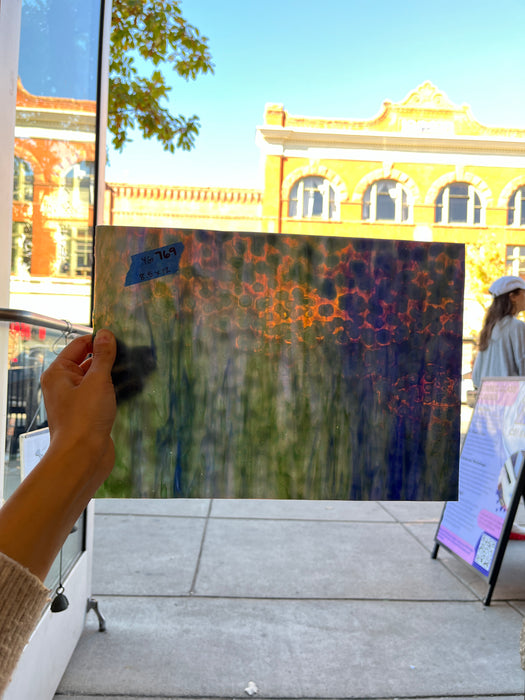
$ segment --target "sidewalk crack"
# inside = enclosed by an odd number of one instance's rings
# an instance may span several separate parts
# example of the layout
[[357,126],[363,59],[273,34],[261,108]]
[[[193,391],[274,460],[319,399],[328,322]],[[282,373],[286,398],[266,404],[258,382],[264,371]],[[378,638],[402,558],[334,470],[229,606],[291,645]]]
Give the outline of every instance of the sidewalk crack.
[[205,541],[208,525],[210,519],[213,500],[214,499],[210,499],[207,512],[203,530],[195,569],[192,581],[190,588],[189,595],[194,595],[197,581],[200,569],[200,565]]

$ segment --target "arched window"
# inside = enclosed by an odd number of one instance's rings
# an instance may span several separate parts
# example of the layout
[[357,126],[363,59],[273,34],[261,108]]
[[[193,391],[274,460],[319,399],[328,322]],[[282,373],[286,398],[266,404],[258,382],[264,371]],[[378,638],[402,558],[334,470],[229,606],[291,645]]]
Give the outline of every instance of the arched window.
[[16,276],[26,276],[30,273],[32,252],[32,222],[13,222],[12,227],[12,246],[11,273]]
[[458,224],[462,223],[470,225],[481,224],[482,208],[480,198],[473,185],[466,183],[451,183],[440,190],[435,203],[435,222],[446,224]]
[[525,226],[525,186],[522,186],[513,193],[508,202],[507,217],[507,225],[517,227]]
[[86,226],[62,225],[60,228],[60,233],[57,237],[57,253],[59,264],[57,274],[60,276],[72,277],[89,276],[92,271],[92,264],[93,260],[92,253],[92,232],[91,228]]
[[14,187],[13,200],[19,202],[33,202],[33,171],[30,164],[19,157],[15,156],[14,163]]
[[507,268],[512,275],[516,276],[525,277],[525,246],[521,246],[507,245],[506,249],[507,255]]
[[83,161],[74,165],[65,175],[65,187],[70,203],[74,210],[83,207],[93,205],[94,201],[94,163],[90,161]]
[[337,217],[338,204],[335,191],[329,180],[319,176],[307,176],[297,181],[292,188],[290,193],[288,213],[289,217],[304,218],[314,218],[331,219]]
[[362,204],[362,219],[366,221],[390,221],[399,223],[409,220],[409,209],[407,192],[400,182],[390,179],[384,179],[372,183],[365,192]]

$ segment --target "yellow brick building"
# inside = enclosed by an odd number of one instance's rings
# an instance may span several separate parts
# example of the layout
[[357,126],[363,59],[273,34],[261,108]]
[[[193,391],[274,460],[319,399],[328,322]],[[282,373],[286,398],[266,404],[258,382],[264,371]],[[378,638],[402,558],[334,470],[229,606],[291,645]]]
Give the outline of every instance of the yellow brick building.
[[[256,139],[264,162],[264,182],[261,190],[108,184],[105,222],[117,225],[164,226],[277,233],[288,233],[470,243],[490,240],[500,243],[509,273],[525,275],[525,129],[484,126],[475,119],[468,105],[456,106],[433,83],[424,82],[399,103],[385,101],[378,115],[369,120],[332,119],[290,115],[281,104],[266,104],[264,123],[256,128]],[[480,328],[484,309],[472,296],[465,301],[465,338]]]
[[480,125],[467,105],[456,106],[437,87],[426,81],[399,103],[385,101],[378,115],[370,120],[331,119],[289,115],[281,105],[267,104],[263,125],[257,127],[257,142],[264,160],[264,181],[262,190],[107,184],[105,222],[117,225],[144,225],[294,233],[474,243],[489,232],[507,247],[507,258],[515,274],[525,274],[525,130]]
[[525,244],[523,229],[525,222],[525,130],[484,126],[475,120],[468,106],[457,107],[429,81],[420,86],[399,103],[385,102],[379,114],[369,121],[322,119],[289,115],[281,105],[266,105],[265,124],[257,129],[257,140],[265,158],[262,222],[262,231],[337,235],[436,241],[476,242],[481,231],[492,230],[511,247]]

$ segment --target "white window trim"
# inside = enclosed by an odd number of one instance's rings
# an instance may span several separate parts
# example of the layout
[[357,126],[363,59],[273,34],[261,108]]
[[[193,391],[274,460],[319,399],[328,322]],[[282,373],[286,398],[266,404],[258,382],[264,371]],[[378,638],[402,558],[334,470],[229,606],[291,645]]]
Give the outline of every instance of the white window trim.
[[[459,227],[465,226],[470,227],[481,227],[485,226],[486,216],[486,212],[483,200],[476,188],[471,183],[450,183],[443,188],[441,215],[441,222],[436,222],[436,225]],[[449,210],[450,206],[450,187],[455,184],[468,184],[467,207],[467,221],[451,222],[449,219],[450,214]],[[480,202],[480,223],[474,223],[475,205],[475,196],[477,196]]]
[[510,274],[516,276],[520,276],[525,273],[525,246],[517,245],[506,245],[506,261],[508,266],[510,266]]
[[[21,203],[29,203],[33,202],[33,195],[32,193],[31,198],[26,198],[25,194],[28,179],[27,178],[26,169],[30,170],[31,189],[33,193],[34,182],[34,174],[30,163],[22,158],[15,155],[14,173],[18,176],[17,188],[13,193],[13,201]],[[21,199],[15,199],[15,195],[23,194]]]
[[513,217],[512,222],[507,225],[516,228],[523,228],[525,224],[521,224],[521,217],[522,209],[525,205],[525,199],[523,196],[525,187],[521,185],[513,194],[514,198],[514,202]]
[[[377,184],[385,180],[379,180],[374,182],[370,186],[370,210],[368,219],[363,219],[363,221],[371,223],[413,224],[413,210],[412,199],[404,186],[400,182],[395,181],[395,197],[393,197],[395,206],[395,212],[394,219],[377,219]],[[407,199],[407,205],[408,213],[406,221],[402,219],[403,205],[403,194],[405,194]]]
[[68,278],[79,279],[90,274],[91,270],[91,264],[86,267],[78,266],[76,263],[79,253],[79,248],[86,245],[90,251],[92,247],[92,237],[89,232],[89,228],[84,221],[80,226],[73,223],[69,223],[65,226],[60,227],[56,237],[56,259],[59,267],[66,259],[71,267],[67,273],[63,273],[57,268],[56,278]]
[[[301,219],[331,221],[335,221],[339,220],[340,216],[339,196],[337,190],[329,180],[319,175],[312,174],[306,176],[295,182],[290,191],[290,196],[297,185],[296,203],[297,201],[297,214],[288,217],[294,219]],[[313,208],[314,200],[313,196],[308,196],[308,210],[305,214],[304,207],[305,180],[310,177],[317,178],[321,178],[322,182],[315,188],[321,193],[322,199],[322,214],[318,216],[311,213]],[[330,216],[330,189],[334,194],[334,207],[333,216]],[[313,192],[314,188],[307,188]]]

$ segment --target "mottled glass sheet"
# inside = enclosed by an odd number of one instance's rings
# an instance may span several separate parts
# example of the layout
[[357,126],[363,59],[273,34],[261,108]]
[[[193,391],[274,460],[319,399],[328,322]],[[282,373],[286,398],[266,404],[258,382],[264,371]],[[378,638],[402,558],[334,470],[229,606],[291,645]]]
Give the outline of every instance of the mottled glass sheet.
[[118,464],[99,495],[134,497],[219,497],[327,499],[456,500],[460,427],[460,381],[464,268],[463,245],[330,237],[169,229],[98,227],[96,241],[94,325],[113,329],[119,341],[119,359],[115,373],[120,404],[114,431]]

